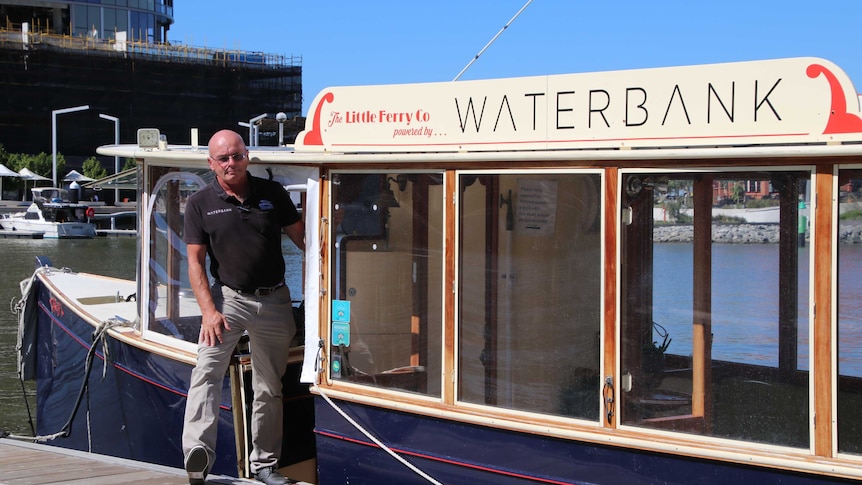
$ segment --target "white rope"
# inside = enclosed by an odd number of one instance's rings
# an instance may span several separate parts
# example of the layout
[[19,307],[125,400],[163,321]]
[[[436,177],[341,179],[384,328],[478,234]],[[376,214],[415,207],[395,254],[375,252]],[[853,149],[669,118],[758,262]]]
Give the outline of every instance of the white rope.
[[387,453],[430,483],[437,485],[442,485],[442,484],[418,468],[396,453],[372,435],[349,416],[333,402],[319,386],[315,386],[316,391],[323,397],[326,402],[348,422]]
[[63,431],[49,435],[45,435],[31,436],[23,435],[9,434],[3,437],[5,438],[23,441],[46,442],[60,437],[64,435]]
[[27,280],[22,280],[19,284],[19,286],[23,285],[24,281],[27,281],[26,287],[20,287],[22,297],[15,303],[13,298],[11,305],[11,312],[17,315],[22,311],[34,281],[40,273],[49,272],[57,269],[47,266],[40,266],[35,269],[31,277]]

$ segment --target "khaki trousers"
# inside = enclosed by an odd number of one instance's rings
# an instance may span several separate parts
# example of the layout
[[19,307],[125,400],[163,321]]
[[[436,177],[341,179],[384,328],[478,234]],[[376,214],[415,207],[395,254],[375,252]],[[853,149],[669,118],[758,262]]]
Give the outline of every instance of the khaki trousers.
[[254,394],[251,416],[252,451],[250,457],[250,468],[252,473],[269,466],[277,465],[281,453],[283,424],[282,379],[287,366],[290,343],[296,331],[292,310],[290,291],[286,285],[266,296],[257,296],[240,294],[226,286],[216,285],[211,289],[216,306],[226,318],[232,330],[223,332],[223,342],[215,346],[199,345],[196,365],[192,372],[185,412],[182,446],[185,460],[194,446],[204,446],[209,458],[210,469],[215,461],[215,454],[219,411],[226,372],[237,344],[244,332],[248,333],[251,353],[252,383]]

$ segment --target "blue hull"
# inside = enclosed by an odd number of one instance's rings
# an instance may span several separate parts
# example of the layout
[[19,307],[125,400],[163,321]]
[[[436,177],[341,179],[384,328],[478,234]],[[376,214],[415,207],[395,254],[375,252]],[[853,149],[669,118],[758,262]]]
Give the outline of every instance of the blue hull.
[[[106,367],[102,346],[98,346],[92,369],[69,435],[47,442],[52,445],[182,468],[181,437],[187,390],[192,366],[150,353],[108,338],[109,361]],[[48,435],[60,431],[69,419],[84,379],[86,356],[91,346],[94,327],[52,298],[45,286],[36,282],[38,294],[38,314],[36,375],[37,383],[37,435]],[[211,471],[216,474],[237,476],[237,463],[228,378],[224,383],[218,433],[217,459]]]
[[[446,484],[494,485],[535,483],[556,484],[696,484],[759,484],[769,483],[796,484],[853,483],[849,481],[812,477],[762,468],[687,458],[520,433],[421,416],[335,400],[338,406],[379,440],[437,481]],[[318,396],[315,410],[320,485],[335,484],[367,485],[389,483],[424,485],[429,482],[393,458],[351,425]]]

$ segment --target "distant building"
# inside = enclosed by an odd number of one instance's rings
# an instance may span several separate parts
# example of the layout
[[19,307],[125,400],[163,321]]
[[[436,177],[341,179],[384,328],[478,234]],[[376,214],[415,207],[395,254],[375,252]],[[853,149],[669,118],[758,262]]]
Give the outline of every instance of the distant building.
[[259,137],[260,145],[276,145],[278,126],[274,119],[276,112],[286,112],[285,139],[292,141],[302,113],[301,57],[194,47],[168,42],[168,32],[174,21],[173,0],[0,1],[0,137],[0,143],[10,152],[35,153],[52,151],[52,111],[89,104],[90,110],[57,116],[58,151],[69,160],[94,156],[96,147],[114,142],[114,122],[99,118],[99,113],[119,118],[121,143],[134,143],[138,127],[158,127],[171,143],[190,143],[190,128],[199,128],[199,142],[204,145],[211,134],[220,128],[232,128],[248,138],[249,129],[238,124],[268,113]]

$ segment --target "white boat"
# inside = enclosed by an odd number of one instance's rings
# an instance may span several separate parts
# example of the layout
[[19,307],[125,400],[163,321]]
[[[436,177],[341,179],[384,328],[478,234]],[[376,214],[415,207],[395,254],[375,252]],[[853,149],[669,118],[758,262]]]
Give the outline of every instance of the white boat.
[[44,238],[91,238],[96,236],[95,226],[90,220],[94,214],[93,208],[86,205],[74,202],[70,199],[68,190],[59,188],[32,188],[33,202],[26,211],[3,215],[0,224],[4,230],[44,233]]

